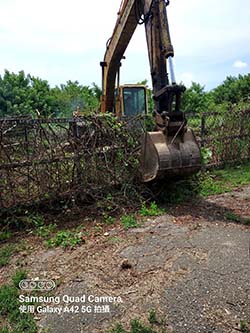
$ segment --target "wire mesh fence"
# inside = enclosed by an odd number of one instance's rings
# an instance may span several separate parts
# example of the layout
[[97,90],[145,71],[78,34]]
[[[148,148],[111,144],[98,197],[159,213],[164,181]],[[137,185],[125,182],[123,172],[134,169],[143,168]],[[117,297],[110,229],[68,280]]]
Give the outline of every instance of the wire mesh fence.
[[0,208],[42,200],[48,200],[57,196],[72,195],[77,192],[84,196],[95,196],[106,188],[131,182],[136,169],[137,157],[140,135],[143,124],[137,122],[137,131],[127,131],[128,122],[118,122],[111,116],[106,115],[71,119],[51,119],[47,120],[19,119],[0,120]]
[[[97,197],[117,186],[125,186],[133,183],[139,165],[140,139],[142,134],[146,129],[147,120],[141,118],[119,121],[109,115],[99,115],[70,119],[22,119],[18,118],[8,119],[0,119],[0,208],[9,208],[17,205],[37,202],[70,195],[71,197],[77,194],[83,197]],[[228,162],[240,162],[250,158],[250,109],[241,110],[236,108],[232,109],[225,113],[216,112],[199,115],[188,114],[189,124],[194,130],[203,152],[208,156],[207,160],[210,165],[218,165]]]
[[201,115],[189,115],[189,123],[191,127],[193,127],[199,140],[201,148],[203,148],[203,153],[208,155],[207,162],[208,166],[218,166],[227,163],[241,162],[250,159],[250,143],[249,139],[250,133],[250,108],[241,109],[236,107],[232,108],[226,112],[217,112],[205,113]]

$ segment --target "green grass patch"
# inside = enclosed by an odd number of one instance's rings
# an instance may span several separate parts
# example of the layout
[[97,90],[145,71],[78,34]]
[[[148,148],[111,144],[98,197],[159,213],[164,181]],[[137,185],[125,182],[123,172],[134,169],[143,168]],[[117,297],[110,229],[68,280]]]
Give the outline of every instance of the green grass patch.
[[219,194],[231,191],[238,186],[246,185],[250,184],[250,165],[240,165],[242,166],[228,167],[218,170],[214,170],[210,172],[207,172],[201,182],[201,194],[205,196],[213,194]]
[[224,215],[227,220],[235,222],[241,222],[241,217],[238,215],[232,212],[226,212]]
[[242,217],[230,211],[229,211],[225,213],[224,216],[227,220],[234,222],[241,223],[246,225],[250,225],[250,218],[246,217]]
[[155,325],[153,324],[158,324],[160,323],[157,317],[156,312],[154,309],[151,309],[148,316],[148,320],[150,324]]
[[242,165],[233,167],[228,167],[224,169],[219,170],[215,170],[215,173],[219,178],[222,181],[230,183],[233,186],[245,185],[250,184],[250,165],[246,164]]
[[208,172],[205,174],[201,175],[201,176],[198,193],[202,196],[205,197],[212,195],[216,195],[228,192],[232,190],[233,186],[229,183],[220,178],[215,171],[215,172],[212,173]]
[[73,248],[82,243],[82,237],[81,233],[77,233],[73,231],[63,230],[58,232],[53,236],[53,237],[47,240],[46,240],[45,244],[49,247],[54,247],[61,246],[65,248],[68,247]]
[[200,172],[199,174],[189,178],[181,180],[168,183],[162,191],[159,197],[160,200],[166,203],[177,204],[196,196],[206,197],[212,195],[216,195],[232,191],[239,186],[247,185],[250,184],[250,165],[240,165],[242,166],[227,167],[223,169],[215,170],[204,172]]
[[9,262],[11,257],[14,252],[16,248],[14,244],[9,244],[0,248],[0,267],[8,265]]
[[247,323],[247,322],[241,320],[240,323],[240,331],[244,333],[250,333],[250,322]]
[[112,216],[104,212],[102,215],[103,217],[103,222],[108,225],[111,225],[115,223],[115,218]]
[[155,202],[151,202],[149,206],[147,207],[145,202],[144,202],[140,210],[140,215],[145,216],[156,216],[161,215],[165,213],[165,210],[161,208],[159,208]]
[[42,225],[44,224],[40,225],[36,228],[35,233],[36,235],[40,237],[45,238],[47,239],[51,234],[52,233],[54,232],[57,226],[56,224]]
[[20,305],[18,300],[19,292],[18,285],[20,281],[26,277],[26,273],[23,271],[17,271],[12,278],[12,283],[7,285],[0,286],[0,314],[5,321],[6,325],[0,329],[0,333],[21,333],[25,332],[30,333],[36,333],[37,329],[35,321],[33,317],[30,313],[21,313],[19,309]]
[[138,223],[138,222],[134,214],[129,214],[131,215],[123,215],[121,218],[121,223],[123,227],[127,230],[130,228],[135,228],[141,226]]
[[4,230],[0,232],[0,241],[4,241],[10,239],[12,236],[12,232],[9,230]]
[[148,323],[145,323],[138,319],[134,319],[130,321],[130,326],[129,331],[125,330],[122,324],[121,323],[117,323],[115,327],[111,329],[108,333],[159,333],[167,333],[166,324],[164,320],[160,320],[157,318],[155,310],[151,310],[149,313],[148,318]]

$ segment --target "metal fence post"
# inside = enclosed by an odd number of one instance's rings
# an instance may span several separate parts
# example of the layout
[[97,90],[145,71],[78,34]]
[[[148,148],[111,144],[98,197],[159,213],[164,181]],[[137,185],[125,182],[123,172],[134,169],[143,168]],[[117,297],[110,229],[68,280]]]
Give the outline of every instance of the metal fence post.
[[204,114],[202,114],[201,119],[201,126],[200,130],[201,142],[201,147],[204,147],[205,140],[206,130],[206,115]]

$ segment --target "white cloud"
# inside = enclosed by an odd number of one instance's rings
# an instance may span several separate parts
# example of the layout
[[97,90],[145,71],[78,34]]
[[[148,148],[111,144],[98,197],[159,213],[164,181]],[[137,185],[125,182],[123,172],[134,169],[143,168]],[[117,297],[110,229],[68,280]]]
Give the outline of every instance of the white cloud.
[[[4,68],[29,72],[44,73],[44,79],[48,79],[54,84],[70,78],[85,84],[90,84],[94,81],[100,84],[101,72],[99,64],[104,55],[106,42],[111,35],[116,21],[120,1],[108,0],[104,1],[62,0],[7,0],[0,0],[0,10],[1,14],[0,27],[0,71]],[[241,6],[234,0],[214,0],[206,1],[192,0],[188,1],[174,0],[168,8],[169,25],[177,63],[176,70],[183,74],[176,75],[178,83],[181,79],[187,84],[191,83],[193,72],[196,80],[200,79],[198,72],[202,72],[202,77],[207,77],[215,63],[232,64],[232,59],[243,58],[250,64],[248,47],[250,40],[249,32],[250,24],[248,11],[244,9],[249,7],[249,0],[241,0]],[[140,81],[147,77],[150,77],[146,41],[144,27],[140,26],[137,30],[125,54],[127,59],[123,62],[122,71],[122,77],[126,82]],[[205,56],[207,63],[201,58]],[[216,11],[210,9],[216,7]],[[225,78],[221,77],[221,81]]]
[[236,60],[233,64],[233,67],[238,68],[245,68],[249,65],[247,63],[240,60]]

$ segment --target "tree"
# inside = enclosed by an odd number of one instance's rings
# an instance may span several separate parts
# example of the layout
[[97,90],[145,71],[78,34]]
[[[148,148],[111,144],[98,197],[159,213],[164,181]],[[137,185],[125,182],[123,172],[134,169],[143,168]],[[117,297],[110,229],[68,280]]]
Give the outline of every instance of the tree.
[[192,82],[191,87],[186,90],[183,95],[182,100],[182,109],[184,112],[191,113],[199,113],[206,112],[208,108],[209,102],[209,96],[204,90],[205,87],[200,85],[199,83]]
[[78,81],[67,81],[67,84],[62,84],[58,87],[52,89],[52,93],[55,99],[57,100],[60,107],[60,115],[63,116],[71,117],[74,112],[78,107],[83,114],[93,113],[98,109],[99,105],[99,100],[100,88],[96,84],[92,87],[80,85]]
[[49,83],[45,80],[28,75],[21,71],[18,74],[12,73],[6,70],[2,78],[0,75],[0,117],[23,115],[31,115],[35,117],[39,116],[44,117],[56,117],[60,116],[65,117],[71,117],[73,112],[78,106],[83,113],[95,112],[98,109],[99,105],[101,90],[97,85],[93,83],[93,87],[85,86],[80,85],[77,81],[69,81],[66,83],[54,88],[50,88]]
[[239,75],[238,77],[228,76],[221,85],[220,85],[213,90],[213,96],[215,103],[229,103],[234,104],[239,102],[250,97],[250,74],[246,74],[248,75]]
[[25,76],[24,72],[20,71],[18,74],[10,73],[9,71],[5,70],[3,78],[0,75],[0,113],[1,117],[16,114],[27,114],[31,112],[31,102],[29,98],[29,90],[30,78]]
[[39,114],[43,117],[47,117],[53,114],[53,111],[55,102],[52,97],[50,93],[50,88],[48,82],[44,80],[30,76],[28,73],[27,77],[22,70],[17,74],[5,70],[3,78],[0,75],[0,116],[3,117],[7,116],[26,115],[35,115]]

